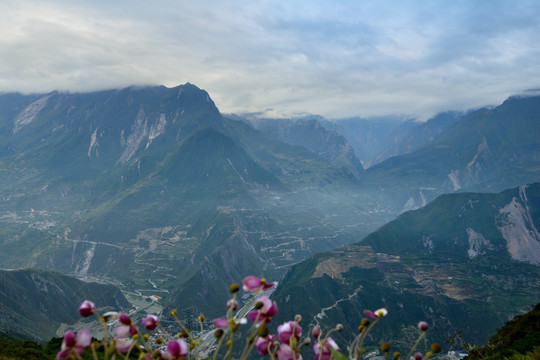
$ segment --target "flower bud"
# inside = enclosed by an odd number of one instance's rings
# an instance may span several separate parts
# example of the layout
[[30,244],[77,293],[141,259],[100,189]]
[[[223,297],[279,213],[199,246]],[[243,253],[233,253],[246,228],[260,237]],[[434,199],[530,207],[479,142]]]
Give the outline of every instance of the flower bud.
[[205,318],[205,317],[202,313],[198,318],[199,322],[202,322],[200,323],[204,322]]
[[87,317],[93,314],[96,308],[94,303],[88,300],[86,300],[82,302],[79,307],[79,312],[81,316],[86,317]]
[[131,320],[128,315],[124,313],[120,313],[118,319],[120,323],[127,326],[131,325]]
[[418,330],[419,328],[422,332],[426,332],[428,329],[428,324],[426,322],[422,321],[421,320],[418,324]]
[[240,289],[240,285],[236,283],[234,283],[230,285],[229,290],[230,293],[237,293]]
[[214,337],[218,339],[222,337],[224,333],[225,332],[221,329],[217,329],[214,333]]
[[380,345],[381,352],[382,351],[384,353],[388,353],[390,350],[390,344],[386,342],[385,342]]
[[423,359],[423,355],[420,353],[418,352],[414,354],[414,359],[417,360],[421,360]]
[[431,351],[434,353],[438,353],[442,351],[441,345],[438,343],[432,343],[431,346]]
[[399,352],[394,352],[393,355],[393,359],[395,360],[399,360],[401,357],[401,353]]
[[337,330],[335,331],[341,332],[343,329],[343,325],[341,324],[337,324],[335,329]]
[[365,327],[369,325],[370,324],[370,320],[367,318],[363,318],[361,321],[361,325]]
[[311,339],[308,337],[306,337],[303,342],[304,347],[305,346],[309,346],[311,343]]
[[433,353],[431,351],[427,351],[425,355],[427,356],[425,357],[429,359],[433,357]]
[[254,309],[259,310],[264,306],[264,303],[260,301],[259,301],[255,303],[254,308]]
[[163,338],[160,337],[155,340],[156,344],[160,345],[163,344]]
[[312,336],[316,339],[318,339],[321,334],[321,328],[319,326],[315,326],[312,331]]
[[269,329],[264,325],[260,325],[257,329],[257,335],[261,337],[266,337],[268,335],[269,331]]
[[358,332],[361,333],[366,329],[366,326],[360,325],[358,328]]
[[303,317],[299,314],[298,314],[296,315],[295,316],[294,321],[298,322],[297,323],[301,322],[302,318]]
[[172,309],[170,312],[171,316],[176,317],[177,315],[177,311],[176,309]]
[[227,308],[231,310],[232,311],[236,311],[238,307],[238,302],[236,300],[232,299],[229,299],[227,303]]
[[158,316],[150,314],[149,314],[141,320],[142,323],[144,327],[148,330],[153,331],[159,326],[160,320]]

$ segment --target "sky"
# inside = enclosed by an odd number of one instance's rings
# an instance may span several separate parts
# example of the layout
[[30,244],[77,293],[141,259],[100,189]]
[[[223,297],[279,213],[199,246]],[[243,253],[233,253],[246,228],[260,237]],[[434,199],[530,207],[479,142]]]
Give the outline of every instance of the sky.
[[40,93],[54,90],[76,92],[83,92],[139,85],[162,85],[172,87],[189,82],[207,91],[222,113],[260,112],[269,116],[288,116],[298,114],[318,114],[330,119],[356,116],[367,117],[398,114],[425,119],[441,111],[470,109],[488,105],[498,105],[509,96],[540,86],[540,0],[438,0],[426,1],[364,0],[294,1],[223,0],[191,1],[93,0],[65,1],[2,0],[0,7],[0,92]]

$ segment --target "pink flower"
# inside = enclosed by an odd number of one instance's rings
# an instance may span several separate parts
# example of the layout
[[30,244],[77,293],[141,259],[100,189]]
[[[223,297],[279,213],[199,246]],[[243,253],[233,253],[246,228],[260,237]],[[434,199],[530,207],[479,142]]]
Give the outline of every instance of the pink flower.
[[123,325],[116,328],[115,327],[114,334],[116,339],[122,339],[129,338],[131,334],[131,327],[129,326]]
[[243,290],[246,291],[254,293],[260,290],[265,290],[270,288],[274,286],[274,283],[266,283],[266,280],[258,278],[259,277],[253,276],[249,276],[243,279]]
[[428,324],[426,322],[422,321],[421,320],[418,324],[418,329],[422,331],[422,332],[426,332],[428,329]]
[[255,322],[262,323],[269,323],[272,317],[278,313],[277,304],[273,302],[267,297],[261,297],[257,299],[257,303],[261,303],[263,305],[257,310],[251,311],[248,316],[250,320]]
[[326,338],[328,339],[322,341],[322,343],[318,342],[314,345],[313,349],[315,353],[315,360],[328,360],[332,358],[331,349],[337,350],[338,351],[340,350],[338,346],[335,342],[331,337]]
[[373,312],[369,310],[364,310],[364,313],[369,317],[373,319],[376,319],[381,318],[387,315],[388,311],[384,308],[381,308]]
[[119,322],[123,324],[124,325],[131,325],[131,321],[130,317],[126,314],[124,313],[120,313],[118,318]]
[[229,324],[229,322],[227,319],[223,318],[218,318],[213,321],[214,326],[217,328],[228,328]]
[[321,330],[320,326],[315,326],[312,331],[312,336],[316,339],[318,339],[321,334]]
[[69,356],[73,352],[79,355],[81,355],[86,347],[90,344],[92,337],[91,333],[87,330],[82,329],[76,334],[70,330],[65,333],[62,343],[61,350],[56,356],[56,359],[63,359]]
[[218,318],[214,320],[213,323],[216,328],[228,328],[229,324],[229,322],[227,319],[223,318]]
[[139,331],[137,327],[132,325],[128,326],[127,325],[123,325],[118,327],[117,327],[114,332],[115,332],[115,338],[120,339],[129,337],[139,333]]
[[122,353],[125,353],[129,351],[131,347],[135,344],[135,341],[132,339],[125,338],[121,339],[118,339],[115,348]]
[[295,321],[290,321],[280,325],[279,325],[277,330],[278,332],[279,340],[283,343],[289,345],[292,338],[294,338],[298,341],[300,338],[302,331],[301,326]]
[[93,314],[94,313],[96,308],[94,303],[88,300],[86,300],[82,302],[79,307],[79,312],[81,316],[86,317],[87,317]]
[[147,330],[154,331],[158,326],[160,322],[160,320],[158,316],[150,314],[149,313],[146,317],[141,320],[141,321],[143,325]]
[[275,346],[275,335],[268,335],[265,337],[258,337],[256,341],[256,345],[258,353],[261,355],[267,355],[274,350]]
[[291,347],[286,344],[281,343],[279,351],[278,349],[278,359],[281,360],[301,360],[302,358],[300,354],[296,354],[294,350],[290,348]]
[[171,340],[167,346],[167,350],[168,352],[164,354],[166,359],[180,359],[186,357],[189,353],[188,345],[185,340],[181,339],[176,339],[178,340]]

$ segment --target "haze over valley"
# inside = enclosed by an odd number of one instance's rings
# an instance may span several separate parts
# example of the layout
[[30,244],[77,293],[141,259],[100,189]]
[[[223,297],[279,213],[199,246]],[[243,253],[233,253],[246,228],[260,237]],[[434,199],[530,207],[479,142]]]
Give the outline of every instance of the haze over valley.
[[275,324],[301,314],[306,327],[343,325],[347,331],[334,337],[341,342],[349,341],[366,309],[387,308],[389,321],[373,334],[384,334],[399,348],[406,348],[418,320],[430,322],[429,340],[443,342],[461,330],[464,341],[481,344],[511,317],[529,310],[540,301],[540,111],[538,43],[540,7],[531,1],[511,7],[496,0],[493,6],[441,3],[436,6],[413,1],[410,8],[384,1],[377,5],[324,2],[299,9],[298,4],[174,4],[120,6],[86,2],[76,5],[58,0],[48,4],[8,2],[0,7],[1,29],[9,35],[0,39],[0,301],[0,336],[45,342],[69,329],[93,325],[63,311],[89,298],[103,311],[119,309],[138,319],[148,312],[167,314],[177,306],[184,321],[205,313],[208,329],[213,319],[224,315],[228,286],[251,274],[279,282],[270,294],[280,308]]

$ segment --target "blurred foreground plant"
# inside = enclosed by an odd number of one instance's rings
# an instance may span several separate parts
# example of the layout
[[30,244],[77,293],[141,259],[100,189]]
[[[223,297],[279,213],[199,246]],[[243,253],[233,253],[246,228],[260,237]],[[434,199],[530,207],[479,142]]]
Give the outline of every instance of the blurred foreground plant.
[[[98,359],[97,351],[102,352],[105,359],[127,359],[135,356],[139,359],[193,359],[230,360],[234,357],[240,360],[247,360],[255,349],[259,355],[281,360],[302,360],[302,348],[310,346],[313,338],[314,342],[312,349],[315,360],[357,360],[365,353],[364,342],[371,329],[387,314],[387,310],[382,308],[375,311],[365,310],[366,318],[362,319],[358,328],[358,333],[353,340],[346,348],[348,356],[344,354],[338,345],[330,335],[343,330],[343,326],[339,324],[325,334],[319,326],[313,328],[308,336],[302,338],[301,316],[297,315],[293,320],[285,322],[277,327],[277,334],[271,334],[267,326],[278,312],[277,304],[261,293],[275,285],[252,275],[243,280],[242,289],[253,294],[248,303],[238,310],[237,295],[241,288],[239,284],[232,284],[229,289],[231,296],[227,303],[227,311],[225,317],[216,319],[212,322],[215,329],[205,332],[203,326],[205,319],[203,315],[198,316],[200,331],[196,337],[178,319],[176,310],[171,310],[171,315],[180,328],[180,332],[174,335],[169,333],[162,325],[157,315],[149,314],[141,319],[141,326],[148,331],[143,333],[126,313],[109,312],[102,315],[97,313],[95,304],[87,300],[80,305],[79,310],[82,317],[96,316],[103,327],[104,336],[101,342],[92,342],[92,334],[87,330],[81,330],[76,333],[70,330],[65,333],[57,359],[79,359],[87,347],[95,359]],[[424,354],[414,351],[428,329],[428,324],[422,321],[417,325],[421,333],[405,359],[419,360],[431,358],[433,354],[441,351],[441,347],[438,343],[431,344],[431,350]],[[390,344],[384,342],[379,346],[386,359],[390,353]],[[247,337],[242,341],[236,338],[241,327],[246,328]],[[394,352],[391,358],[400,359],[402,354]],[[150,334],[156,332],[161,335],[151,340]],[[109,336],[109,326],[114,326],[113,336]],[[235,345],[240,346],[233,352]]]

